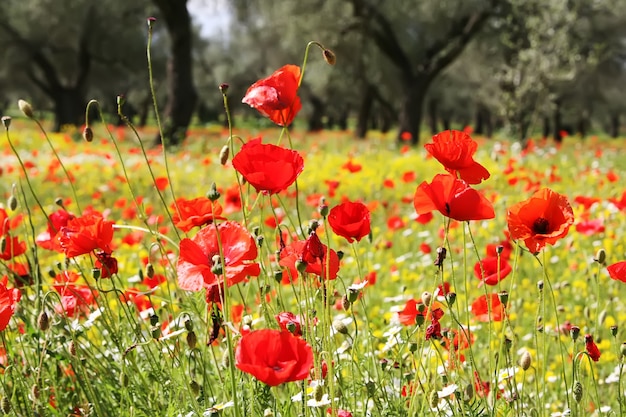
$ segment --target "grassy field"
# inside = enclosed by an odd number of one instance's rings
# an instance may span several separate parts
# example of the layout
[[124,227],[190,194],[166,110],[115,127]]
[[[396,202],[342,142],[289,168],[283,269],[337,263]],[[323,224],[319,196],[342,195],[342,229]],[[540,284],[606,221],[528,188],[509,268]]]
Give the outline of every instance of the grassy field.
[[[490,178],[474,186],[492,205],[496,218],[459,222],[438,213],[416,215],[413,198],[419,185],[446,171],[421,145],[414,148],[395,143],[393,136],[373,132],[367,141],[355,141],[349,132],[236,131],[230,142],[227,129],[192,129],[184,146],[172,152],[140,146],[152,142],[156,129],[140,130],[138,138],[130,129],[93,125],[93,142],[83,141],[79,130],[45,136],[33,121],[15,118],[2,140],[0,175],[4,217],[1,269],[6,281],[0,299],[1,345],[0,350],[2,411],[9,415],[188,416],[413,416],[418,415],[553,416],[626,415],[623,375],[626,308],[622,298],[625,284],[609,277],[606,266],[626,259],[626,151],[623,140],[566,138],[562,146],[536,139],[526,150],[509,140],[474,137],[479,147],[473,158],[489,170]],[[535,254],[508,236],[507,209],[546,187],[568,198],[575,220],[565,236]],[[294,150],[303,158],[304,168],[296,182],[276,194],[257,192],[231,163],[245,143],[256,137]],[[344,202],[362,202],[370,213],[371,231],[351,231],[361,239],[350,243],[331,229],[327,212]],[[97,220],[72,235],[67,229],[45,231],[54,212]],[[218,203],[205,203],[187,227],[175,226],[185,202],[209,195]],[[219,230],[213,253],[191,254],[192,243]],[[325,279],[308,268],[315,262],[333,271],[331,250],[340,258],[336,279]],[[241,341],[263,329],[276,331],[245,350]],[[302,251],[291,248],[297,241],[308,241],[314,260],[304,265]],[[309,235],[312,230],[325,247],[317,256]],[[499,268],[476,262],[499,254]],[[275,351],[278,336],[286,338],[289,351]],[[222,224],[237,225],[237,237],[230,237]],[[206,285],[211,279],[218,283],[226,273],[227,288]],[[252,266],[259,269],[237,277],[233,271]],[[299,368],[282,381],[280,374],[287,366]],[[448,255],[436,266],[441,247]],[[491,306],[480,298],[496,297]],[[490,286],[480,279],[491,273]],[[252,361],[256,372],[242,363]],[[602,355],[595,359],[594,343]],[[66,241],[55,234],[66,231]]]

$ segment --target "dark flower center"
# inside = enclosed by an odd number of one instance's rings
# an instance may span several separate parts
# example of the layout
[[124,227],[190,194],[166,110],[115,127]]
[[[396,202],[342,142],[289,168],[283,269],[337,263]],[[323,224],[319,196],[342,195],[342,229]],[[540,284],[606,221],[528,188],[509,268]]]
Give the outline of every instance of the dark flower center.
[[534,222],[532,228],[534,233],[539,234],[547,234],[549,231],[549,224],[548,220],[542,217],[538,217]]

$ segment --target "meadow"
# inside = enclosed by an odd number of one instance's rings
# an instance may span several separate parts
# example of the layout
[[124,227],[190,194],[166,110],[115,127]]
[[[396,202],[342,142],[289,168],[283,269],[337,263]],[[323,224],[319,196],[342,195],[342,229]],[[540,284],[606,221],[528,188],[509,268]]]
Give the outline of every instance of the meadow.
[[[470,148],[469,160],[484,166],[479,181],[463,181],[463,170],[443,166],[433,150],[396,143],[394,136],[373,131],[368,140],[356,142],[348,131],[307,132],[277,128],[254,129],[192,128],[180,149],[149,148],[157,128],[135,129],[98,124],[53,134],[21,115],[3,120],[1,182],[2,254],[0,264],[1,409],[6,415],[29,416],[397,416],[626,416],[622,376],[626,351],[624,290],[626,250],[626,165],[623,140],[566,138],[562,145],[535,138],[525,148],[503,136],[489,139],[461,132],[442,132],[442,138]],[[525,202],[549,214],[532,219],[533,238],[520,238],[513,214],[528,222]]]

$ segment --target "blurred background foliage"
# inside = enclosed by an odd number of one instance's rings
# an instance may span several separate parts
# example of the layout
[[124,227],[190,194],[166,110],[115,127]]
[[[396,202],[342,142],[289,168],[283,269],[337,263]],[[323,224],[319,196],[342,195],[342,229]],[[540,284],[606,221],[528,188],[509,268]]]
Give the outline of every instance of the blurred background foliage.
[[64,0],[62,8],[55,0],[3,0],[0,4],[0,42],[4,53],[0,70],[0,111],[11,111],[17,98],[29,99],[39,111],[48,111],[57,131],[67,124],[84,124],[86,102],[96,98],[115,122],[116,95],[126,96],[125,112],[139,125],[154,122],[146,61],[147,16],[155,16],[151,51],[157,100],[164,112],[165,134],[170,143],[180,143],[189,124],[203,125],[224,123],[222,100],[217,85],[227,83],[237,123],[268,123],[240,102],[248,86],[286,63],[301,64],[306,43],[314,39],[335,52],[338,61],[333,68],[326,65],[318,50],[312,48],[301,93],[304,106],[298,121],[304,129],[350,129],[361,139],[371,130],[409,132],[416,144],[421,136],[450,127],[472,126],[474,132],[490,136],[500,130],[521,141],[533,133],[561,140],[565,133],[582,135],[601,132],[620,137],[626,101],[622,88],[626,71],[626,0],[356,0],[287,0],[272,2],[260,0]]

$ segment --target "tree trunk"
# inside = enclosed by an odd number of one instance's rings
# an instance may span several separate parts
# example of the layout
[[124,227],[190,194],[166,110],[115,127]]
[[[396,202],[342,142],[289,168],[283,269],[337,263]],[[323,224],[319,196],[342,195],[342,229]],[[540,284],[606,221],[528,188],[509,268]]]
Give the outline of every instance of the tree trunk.
[[373,103],[375,94],[373,87],[368,85],[365,89],[359,108],[357,119],[357,125],[355,131],[355,136],[358,138],[363,139],[367,136],[368,124]]
[[168,100],[164,113],[163,138],[157,137],[156,142],[168,145],[178,145],[184,140],[188,126],[194,111],[197,99],[197,95],[193,81],[192,66],[192,40],[191,19],[187,9],[187,0],[153,0],[159,9],[166,24],[171,43],[169,60],[167,66],[167,84]]
[[308,120],[308,130],[312,132],[322,130],[324,126],[323,120],[324,112],[325,107],[323,102],[317,95],[310,94],[310,102],[313,108]]
[[577,126],[577,132],[580,136],[581,138],[585,138],[587,134],[588,126],[589,126],[588,113],[587,111],[583,111],[579,116]]
[[551,130],[550,119],[548,116],[544,116],[543,119],[542,137],[545,139],[547,139],[550,135]]
[[77,88],[60,88],[52,95],[54,106],[54,118],[55,122],[54,127],[54,131],[59,132],[63,126],[71,125],[75,125],[79,126],[85,123],[85,117],[86,101],[81,90]]
[[555,107],[553,117],[553,137],[556,142],[560,144],[563,140],[562,133],[561,107],[560,100],[555,100]]
[[616,138],[619,136],[620,128],[620,115],[617,113],[613,113],[610,117],[610,134],[612,138]]
[[420,128],[424,101],[427,90],[430,83],[430,79],[426,77],[415,77],[405,82],[404,96],[401,102],[401,106],[399,114],[399,125],[398,140],[401,141],[403,135],[410,135],[412,145],[417,145],[419,141]]

